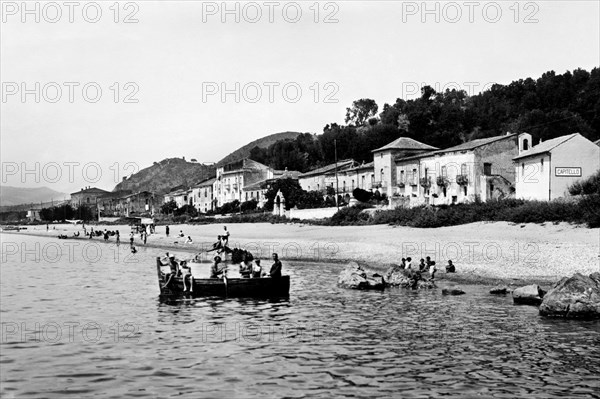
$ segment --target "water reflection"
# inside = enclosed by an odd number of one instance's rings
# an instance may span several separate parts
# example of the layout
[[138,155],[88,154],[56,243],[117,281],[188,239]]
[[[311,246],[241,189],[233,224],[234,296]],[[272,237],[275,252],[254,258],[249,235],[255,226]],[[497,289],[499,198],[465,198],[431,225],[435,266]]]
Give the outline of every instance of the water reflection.
[[[293,277],[289,299],[159,298],[153,263],[122,264],[108,256],[97,263],[74,262],[29,264],[29,270],[35,270],[36,283],[22,273],[22,263],[2,263],[0,294],[3,328],[0,355],[1,397],[79,397],[257,397],[424,397],[439,396],[462,397],[568,397],[597,395],[600,366],[600,322],[540,319],[535,307],[513,306],[510,297],[489,296],[486,287],[465,286],[466,295],[459,297],[442,296],[438,291],[411,291],[393,289],[382,292],[360,292],[341,289],[335,286],[339,265],[284,263],[285,271]],[[79,323],[73,341],[65,334],[51,342],[43,329],[51,323]],[[80,335],[85,323],[97,323],[103,335],[95,341]],[[43,338],[32,340],[34,330]],[[21,323],[26,323],[26,332],[21,331]]]

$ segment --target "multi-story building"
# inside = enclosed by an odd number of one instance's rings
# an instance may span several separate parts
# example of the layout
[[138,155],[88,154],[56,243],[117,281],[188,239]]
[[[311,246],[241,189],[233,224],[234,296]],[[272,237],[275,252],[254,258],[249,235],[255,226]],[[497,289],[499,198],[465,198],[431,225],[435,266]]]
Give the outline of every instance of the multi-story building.
[[87,186],[89,187],[83,188],[79,191],[70,194],[71,198],[71,206],[76,207],[83,205],[95,208],[97,207],[98,200],[105,195],[111,193],[109,192],[95,187],[91,187]]
[[417,141],[413,139],[405,137],[401,137],[382,147],[372,151],[373,155],[374,180],[372,190],[379,190],[380,194],[393,195],[397,180],[395,159],[408,157],[437,150],[437,148]]
[[203,181],[199,183],[192,187],[192,190],[190,195],[192,199],[192,204],[197,208],[198,212],[205,213],[214,210],[215,206],[213,190],[213,186],[217,178],[211,178]]
[[512,159],[518,152],[517,134],[508,134],[506,135],[474,140],[449,148],[428,153],[396,159],[396,173],[397,179],[394,185],[398,188],[394,191],[398,196],[410,197],[410,205],[428,204],[439,205],[473,201],[477,198],[484,200],[495,198],[503,198],[514,194],[515,174],[512,165]]
[[514,158],[514,173],[516,177],[516,196],[519,198],[535,200],[549,200],[569,196],[568,187],[578,180],[586,178],[597,172],[600,167],[600,147],[594,143],[577,133],[563,136],[542,142],[535,146],[531,146],[532,138],[528,133],[519,134],[519,147],[518,154]]
[[312,170],[308,172],[299,174],[298,179],[299,179],[299,183],[303,190],[308,191],[319,191],[324,192],[328,186],[335,189],[336,185],[335,175],[337,165],[338,183],[339,186],[340,178],[342,172],[357,165],[357,164],[353,159],[340,160],[336,163]]
[[247,158],[217,167],[217,173],[213,188],[214,197],[216,200],[215,205],[219,207],[226,203],[236,200],[244,203],[245,195],[242,189],[246,186],[250,186],[261,181],[273,178],[274,172],[272,168]]

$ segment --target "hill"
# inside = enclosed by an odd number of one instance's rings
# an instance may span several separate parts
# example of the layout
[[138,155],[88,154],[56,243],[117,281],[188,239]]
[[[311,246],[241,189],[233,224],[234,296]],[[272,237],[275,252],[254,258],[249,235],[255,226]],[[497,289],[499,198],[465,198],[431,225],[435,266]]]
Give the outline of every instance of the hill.
[[265,149],[276,142],[280,140],[290,139],[294,139],[302,133],[297,132],[293,132],[287,131],[288,132],[275,133],[256,140],[249,143],[241,147],[235,151],[231,153],[219,161],[216,166],[218,166],[239,160],[244,158],[249,157],[251,150],[255,147],[263,148]]
[[180,185],[190,186],[215,175],[215,169],[214,165],[208,165],[192,162],[188,162],[184,159],[180,158],[168,158],[155,163],[150,167],[143,169],[116,185],[112,192],[124,190],[129,190],[133,192],[148,190],[158,194],[162,194],[167,192],[173,187]]
[[2,186],[0,189],[0,206],[12,206],[16,205],[54,201],[61,201],[70,195],[63,193],[51,189],[47,187],[27,188],[7,186]]

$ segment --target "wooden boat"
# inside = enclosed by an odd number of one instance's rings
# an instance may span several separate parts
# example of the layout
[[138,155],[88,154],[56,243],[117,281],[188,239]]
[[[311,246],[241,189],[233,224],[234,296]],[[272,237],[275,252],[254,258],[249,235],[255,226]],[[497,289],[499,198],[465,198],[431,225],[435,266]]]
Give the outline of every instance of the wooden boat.
[[[172,297],[176,296],[197,297],[217,296],[222,297],[243,297],[262,298],[285,297],[289,296],[290,282],[290,276],[284,276],[276,279],[268,277],[258,278],[225,277],[221,278],[209,278],[205,275],[199,278],[194,277],[193,282],[193,288],[189,290],[189,280],[185,283],[188,287],[188,291],[184,291],[183,280],[180,276],[172,278],[169,284],[165,286],[168,280],[168,271],[162,270],[165,266],[162,262],[160,257],[157,257],[157,271],[161,297]],[[193,271],[194,276],[201,274]]]

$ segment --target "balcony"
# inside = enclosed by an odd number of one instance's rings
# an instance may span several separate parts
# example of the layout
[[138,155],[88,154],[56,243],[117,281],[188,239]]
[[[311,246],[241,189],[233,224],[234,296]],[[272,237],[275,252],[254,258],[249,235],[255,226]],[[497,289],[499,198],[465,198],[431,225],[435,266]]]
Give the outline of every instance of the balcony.
[[386,185],[387,184],[383,181],[377,181],[372,183],[372,187],[373,189],[384,188]]
[[461,174],[456,176],[456,183],[461,186],[465,186],[469,184],[468,176],[464,174]]

